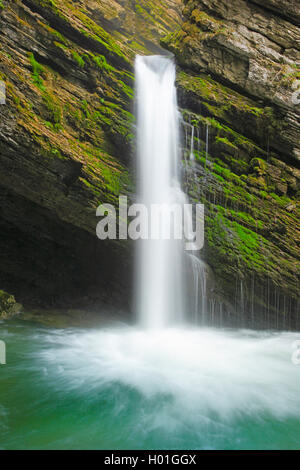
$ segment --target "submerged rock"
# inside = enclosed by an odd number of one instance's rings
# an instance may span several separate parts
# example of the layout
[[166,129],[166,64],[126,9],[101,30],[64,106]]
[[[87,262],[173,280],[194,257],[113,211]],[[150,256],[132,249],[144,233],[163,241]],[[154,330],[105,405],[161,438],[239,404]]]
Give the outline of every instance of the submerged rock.
[[17,303],[14,296],[9,294],[2,290],[0,290],[0,319],[8,319],[18,314],[20,314],[23,308],[21,304]]

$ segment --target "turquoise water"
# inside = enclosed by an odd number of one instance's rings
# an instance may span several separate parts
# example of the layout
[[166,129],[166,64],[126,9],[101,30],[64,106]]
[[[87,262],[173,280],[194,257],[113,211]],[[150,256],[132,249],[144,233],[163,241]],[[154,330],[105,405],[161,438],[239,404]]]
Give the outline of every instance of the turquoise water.
[[292,342],[300,339],[300,335],[295,333],[256,332],[243,330],[175,329],[147,332],[120,324],[107,329],[53,329],[22,322],[0,322],[0,339],[7,343],[7,365],[0,365],[0,449],[300,449],[300,367],[291,362]]

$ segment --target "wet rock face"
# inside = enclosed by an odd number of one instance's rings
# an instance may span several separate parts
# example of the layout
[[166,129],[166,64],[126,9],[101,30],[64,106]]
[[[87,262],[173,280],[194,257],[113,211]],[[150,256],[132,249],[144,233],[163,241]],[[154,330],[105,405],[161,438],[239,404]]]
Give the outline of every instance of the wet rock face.
[[[194,127],[194,147],[197,164],[187,170],[186,184],[193,201],[202,200],[206,207],[206,243],[203,254],[206,260],[214,269],[221,296],[236,305],[229,308],[237,314],[242,311],[251,319],[255,311],[256,323],[278,325],[278,313],[280,328],[292,321],[295,328],[299,308],[299,266],[300,216],[299,193],[300,108],[297,91],[300,87],[300,48],[299,3],[271,0],[266,2],[238,0],[214,2],[210,0],[186,0],[183,11],[184,20],[180,29],[164,37],[161,43],[174,53],[179,64],[178,80],[179,101],[186,121]],[[192,132],[189,127],[185,134],[188,157]]]

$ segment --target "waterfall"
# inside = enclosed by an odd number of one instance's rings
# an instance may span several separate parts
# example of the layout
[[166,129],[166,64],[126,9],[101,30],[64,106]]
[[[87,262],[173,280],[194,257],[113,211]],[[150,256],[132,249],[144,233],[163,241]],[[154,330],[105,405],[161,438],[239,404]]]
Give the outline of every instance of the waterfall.
[[[187,200],[185,194],[181,191],[179,175],[180,148],[179,135],[179,112],[177,106],[175,82],[175,64],[171,58],[162,56],[137,56],[135,63],[137,112],[137,167],[138,201],[150,211],[150,206],[154,204],[163,205],[171,210],[173,204],[184,204]],[[162,232],[163,221],[151,214],[150,225],[150,231],[155,230],[158,234],[157,239],[146,239],[138,241],[138,251],[136,271],[136,287],[137,291],[136,306],[139,323],[146,327],[160,328],[180,321],[185,318],[184,307],[184,282],[183,271],[184,253],[183,240],[171,239],[164,239]]]

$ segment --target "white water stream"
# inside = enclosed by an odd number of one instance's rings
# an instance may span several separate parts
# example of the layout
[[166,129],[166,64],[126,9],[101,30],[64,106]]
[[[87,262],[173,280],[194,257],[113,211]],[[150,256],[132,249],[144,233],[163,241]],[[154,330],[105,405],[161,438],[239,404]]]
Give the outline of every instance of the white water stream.
[[[172,59],[162,56],[137,56],[135,65],[136,75],[137,119],[138,141],[137,154],[138,192],[139,200],[150,212],[150,208],[154,203],[168,210],[173,204],[183,205],[187,200],[185,194],[181,190],[178,168],[179,164],[179,113],[177,105],[175,82],[175,65]],[[159,216],[152,215],[150,220],[151,230],[155,230],[157,234],[157,239],[144,239],[139,244],[139,252],[137,266],[136,286],[137,290],[137,309],[140,322],[143,326],[159,328],[178,322],[184,317],[184,301],[183,297],[184,281],[182,274],[184,253],[182,240],[170,239],[163,239],[163,226],[169,223],[169,229],[173,219],[166,220],[166,216],[163,221]]]

